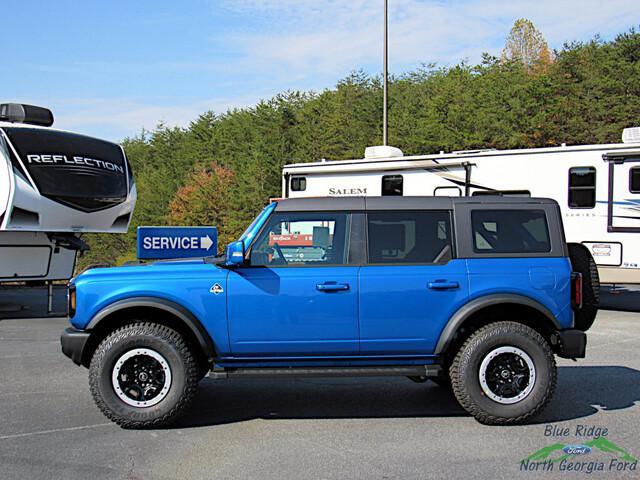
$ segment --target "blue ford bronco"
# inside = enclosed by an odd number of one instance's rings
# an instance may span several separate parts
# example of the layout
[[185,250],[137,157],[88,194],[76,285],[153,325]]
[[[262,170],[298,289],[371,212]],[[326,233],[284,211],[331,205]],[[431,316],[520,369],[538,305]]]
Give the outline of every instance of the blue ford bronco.
[[109,419],[126,428],[144,428],[167,425],[187,408],[202,377],[355,376],[405,376],[417,382],[431,380],[452,390],[461,406],[483,424],[521,424],[540,412],[552,398],[557,378],[554,354],[566,358],[584,358],[587,331],[595,317],[598,305],[598,276],[592,257],[582,245],[566,244],[559,207],[552,199],[487,197],[456,198],[436,197],[371,197],[290,199],[273,202],[262,211],[239,240],[228,245],[224,256],[187,260],[160,261],[141,265],[91,269],[71,280],[69,291],[70,327],[61,335],[62,351],[77,364],[88,367],[91,392],[99,408]]

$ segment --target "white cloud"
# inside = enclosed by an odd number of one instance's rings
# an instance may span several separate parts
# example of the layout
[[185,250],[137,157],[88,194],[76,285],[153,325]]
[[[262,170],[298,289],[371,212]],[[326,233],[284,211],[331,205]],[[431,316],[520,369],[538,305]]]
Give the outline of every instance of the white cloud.
[[[476,62],[482,52],[498,53],[511,26],[518,17],[530,18],[547,38],[552,47],[560,47],[564,41],[587,39],[598,33],[620,32],[638,23],[637,0],[510,0],[449,2],[417,0],[390,0],[390,61],[392,69],[401,71],[419,64],[435,61],[441,64],[456,63],[466,58]],[[244,53],[244,63],[271,70],[302,71],[309,75],[341,75],[346,71],[381,64],[382,22],[382,0],[231,0],[223,3],[227,8],[247,16],[262,16],[271,23],[266,31],[240,34],[230,40]]]
[[135,100],[130,98],[97,98],[65,99],[52,102],[32,101],[37,104],[46,104],[54,112],[56,128],[81,132],[87,134],[91,134],[111,140],[118,141],[125,137],[137,134],[143,129],[152,130],[161,122],[168,126],[185,126],[205,112],[210,110],[220,114],[230,109],[254,105],[261,98],[252,96],[229,98],[217,98],[188,103],[175,102],[169,105],[165,101],[161,102]]
[[[237,21],[227,29],[203,33],[213,44],[213,50],[223,56],[209,56],[201,61],[191,59],[132,63],[95,62],[66,65],[31,65],[32,69],[53,73],[73,72],[81,74],[87,71],[109,74],[114,71],[150,78],[173,74],[172,80],[181,74],[210,80],[211,91],[222,91],[222,98],[191,99],[134,97],[135,93],[127,91],[126,98],[67,99],[56,102],[39,102],[53,107],[57,126],[118,139],[139,132],[142,128],[153,129],[161,120],[170,125],[185,126],[206,110],[221,112],[229,108],[247,106],[284,90],[328,88],[350,71],[362,68],[371,73],[381,71],[382,33],[382,0],[211,0],[210,5],[212,15],[230,12]],[[559,48],[566,41],[589,39],[599,32],[608,37],[640,23],[637,0],[477,0],[455,1],[413,0],[390,0],[390,68],[393,73],[401,73],[424,63],[455,64],[462,60],[478,61],[482,52],[498,54],[513,22],[520,17],[531,19],[553,47]],[[180,81],[181,88],[188,87],[188,80]]]

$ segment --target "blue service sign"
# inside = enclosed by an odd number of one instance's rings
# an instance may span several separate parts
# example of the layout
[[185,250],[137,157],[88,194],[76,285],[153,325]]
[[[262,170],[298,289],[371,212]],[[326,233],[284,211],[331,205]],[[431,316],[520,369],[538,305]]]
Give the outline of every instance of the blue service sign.
[[137,234],[137,256],[141,259],[159,259],[203,257],[217,254],[217,227],[149,227],[138,227]]

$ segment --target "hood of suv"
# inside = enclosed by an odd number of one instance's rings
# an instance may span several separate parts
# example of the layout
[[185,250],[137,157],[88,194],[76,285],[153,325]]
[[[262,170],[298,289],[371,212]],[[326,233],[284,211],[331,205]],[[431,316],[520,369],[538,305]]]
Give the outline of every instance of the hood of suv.
[[126,266],[114,267],[98,267],[87,270],[75,278],[72,282],[79,286],[88,282],[122,281],[125,279],[133,281],[136,279],[143,279],[147,280],[153,276],[155,280],[160,281],[174,279],[178,277],[182,279],[189,278],[198,277],[204,274],[210,279],[226,276],[225,270],[201,259],[186,259],[182,260],[160,261],[142,264],[135,264]]

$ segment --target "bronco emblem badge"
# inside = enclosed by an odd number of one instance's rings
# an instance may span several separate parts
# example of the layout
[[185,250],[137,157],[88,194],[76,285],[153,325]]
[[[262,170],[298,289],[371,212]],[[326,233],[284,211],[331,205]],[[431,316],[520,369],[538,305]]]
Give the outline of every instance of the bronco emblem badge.
[[216,283],[211,287],[210,292],[210,293],[214,293],[216,296],[224,291],[222,286],[220,284]]

